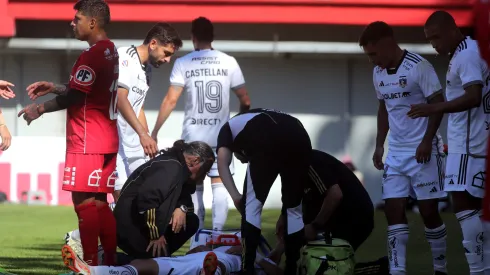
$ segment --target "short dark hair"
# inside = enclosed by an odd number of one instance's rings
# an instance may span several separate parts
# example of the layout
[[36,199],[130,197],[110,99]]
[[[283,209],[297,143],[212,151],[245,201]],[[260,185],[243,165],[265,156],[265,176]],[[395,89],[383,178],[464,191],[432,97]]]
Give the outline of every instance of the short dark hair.
[[394,37],[394,33],[392,28],[386,23],[382,21],[376,21],[371,23],[366,27],[361,35],[359,40],[359,44],[361,47],[365,46],[370,43],[375,43],[379,41],[380,39],[388,37]]
[[199,41],[204,42],[212,42],[214,39],[214,27],[211,21],[208,19],[204,17],[200,17],[198,18],[197,18],[192,21],[191,30],[192,35]]
[[450,27],[457,27],[455,20],[451,14],[445,11],[439,10],[434,12],[428,17],[424,26],[427,27],[433,25],[438,25]]
[[74,5],[74,9],[81,12],[83,15],[92,17],[96,18],[98,23],[100,27],[104,27],[106,25],[110,23],[110,10],[107,4],[104,0],[80,0]]
[[150,43],[152,39],[157,40],[160,44],[165,45],[170,44],[174,45],[176,51],[182,47],[183,43],[177,31],[170,24],[166,23],[158,23],[152,27],[147,34],[146,39],[145,37],[144,44],[146,45]]

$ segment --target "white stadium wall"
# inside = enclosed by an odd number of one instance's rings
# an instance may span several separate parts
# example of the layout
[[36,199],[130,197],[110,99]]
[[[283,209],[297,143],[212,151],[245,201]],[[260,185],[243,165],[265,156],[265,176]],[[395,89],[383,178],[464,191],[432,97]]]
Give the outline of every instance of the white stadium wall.
[[[299,58],[247,57],[237,58],[245,77],[252,102],[252,107],[263,107],[279,109],[297,117],[303,122],[311,137],[314,148],[326,151],[340,158],[347,153],[351,156],[355,165],[364,175],[364,182],[374,202],[380,201],[380,184],[381,172],[374,169],[371,160],[376,132],[376,120],[377,102],[372,85],[372,67],[365,57],[354,55],[330,57],[313,55]],[[67,202],[66,192],[59,192],[61,168],[64,156],[65,112],[47,114],[29,126],[22,120],[17,118],[18,110],[30,102],[25,92],[25,87],[34,81],[45,80],[63,83],[68,77],[69,71],[76,57],[76,51],[69,55],[46,51],[42,54],[0,55],[0,79],[7,79],[16,84],[17,97],[10,101],[0,100],[0,104],[13,137],[12,148],[0,155],[0,191],[7,192],[10,200],[19,201],[19,196],[24,190],[49,189],[50,205]],[[148,95],[145,106],[150,130],[154,124],[159,106],[167,90],[169,74],[172,64],[154,70],[152,87]],[[173,113],[160,131],[159,140],[159,147],[168,146],[180,136],[182,126],[184,98],[182,97]],[[271,191],[266,207],[275,208],[281,205],[279,177]],[[235,160],[236,168],[235,180],[239,190],[242,187],[246,166]],[[434,65],[443,83],[446,61],[429,57]],[[205,188],[205,206],[210,209],[212,198],[208,179]],[[232,111],[236,112],[238,108],[238,100],[232,96],[231,101]],[[445,120],[440,132],[445,136]],[[230,199],[230,207],[234,206]]]

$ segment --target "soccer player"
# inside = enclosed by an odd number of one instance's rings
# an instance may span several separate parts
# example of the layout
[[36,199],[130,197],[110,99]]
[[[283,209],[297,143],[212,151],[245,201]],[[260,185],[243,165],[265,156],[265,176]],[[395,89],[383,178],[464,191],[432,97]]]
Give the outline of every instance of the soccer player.
[[[242,247],[238,245],[223,244],[225,245],[200,245],[188,251],[186,255],[173,257],[160,257],[152,259],[136,260],[127,265],[119,266],[105,266],[89,267],[68,245],[63,248],[66,252],[63,256],[65,265],[78,275],[101,275],[124,274],[139,274],[156,275],[161,274],[184,275],[192,274],[209,275],[218,274],[216,275],[237,274],[240,272],[240,265],[242,253]],[[261,251],[256,251],[257,257],[256,266],[259,274],[280,275],[284,272],[278,267],[284,248],[284,244],[280,241],[272,251],[266,251],[266,255]],[[230,235],[220,235],[227,238]]]
[[138,46],[122,47],[118,49],[119,59],[119,74],[117,95],[118,93],[117,107],[120,114],[118,115],[119,149],[117,160],[117,166],[118,178],[116,182],[114,196],[116,202],[120,191],[127,179],[135,169],[144,164],[146,160],[146,156],[154,157],[158,151],[158,147],[156,141],[150,136],[144,109],[144,103],[146,95],[150,86],[151,78],[151,71],[152,67],[157,68],[164,64],[169,62],[171,57],[182,45],[182,41],[177,32],[173,27],[166,23],[158,23],[151,28],[142,44]]
[[196,141],[187,144],[180,140],[174,143],[173,147],[166,150],[162,150],[160,155],[141,166],[130,176],[122,189],[120,198],[114,210],[117,223],[118,246],[129,255],[135,258],[140,259],[164,256],[169,256],[176,251],[198,230],[199,222],[197,216],[192,212],[193,206],[191,195],[195,190],[196,182],[203,179],[215,161],[213,149],[207,143]]
[[[177,102],[183,91],[187,90],[187,100],[185,106],[185,113],[182,137],[186,142],[195,141],[203,141],[216,148],[216,142],[219,130],[230,117],[230,90],[234,91],[240,102],[240,112],[250,109],[250,100],[245,85],[245,81],[240,68],[235,58],[213,48],[214,30],[213,25],[207,18],[199,17],[192,22],[191,33],[195,51],[176,59],[170,78],[170,86],[161,106],[155,126],[152,132],[152,136],[156,141],[158,132],[175,107]],[[220,231],[226,222],[228,210],[228,196],[218,172],[216,163],[208,174],[211,178],[213,199],[212,206],[212,227]],[[199,184],[193,197],[196,213],[200,220],[200,229],[204,224],[205,211],[203,200],[203,184]],[[230,170],[235,171],[232,162]]]
[[40,104],[30,104],[19,112],[29,124],[43,114],[67,109],[67,149],[62,190],[71,192],[74,206],[78,219],[84,260],[90,265],[97,265],[97,251],[99,237],[106,255],[105,264],[114,264],[116,249],[116,222],[107,202],[107,194],[113,192],[116,176],[116,157],[118,149],[118,136],[116,120],[116,100],[118,73],[118,53],[112,41],[108,39],[105,29],[110,20],[110,12],[107,3],[102,0],[80,0],[74,6],[76,13],[71,25],[77,39],[88,42],[90,47],[83,51],[74,65],[67,85],[55,85],[49,82],[37,82],[26,87],[31,100],[49,93],[54,93],[58,95],[53,99]]
[[[11,142],[11,135],[8,129],[4,119],[3,116],[1,109],[0,110],[0,137],[1,141],[0,146],[0,150],[3,151],[7,150],[10,146]],[[1,97],[7,100],[15,97],[15,94],[11,88],[15,86],[11,83],[3,80],[0,80],[0,97]]]
[[483,236],[490,233],[488,228],[484,228],[480,219],[481,211],[481,200],[484,196],[485,161],[490,117],[489,101],[490,97],[488,84],[489,76],[487,63],[481,58],[477,42],[470,38],[463,35],[457,26],[453,17],[445,11],[435,11],[427,20],[424,27],[425,36],[440,55],[448,56],[450,60],[448,69],[446,73],[446,95],[447,101],[435,104],[420,104],[414,105],[408,114],[412,118],[416,119],[436,114],[448,113],[448,153],[445,176],[445,190],[451,194],[453,202],[453,208],[462,229],[464,247],[471,274],[482,274],[483,271],[490,272],[490,239]]
[[[282,189],[282,214],[284,218],[284,226],[287,230],[284,235],[286,262],[285,274],[297,274],[296,262],[299,258],[299,251],[303,243],[304,235],[301,202],[303,198],[304,186],[307,181],[312,151],[311,141],[307,132],[299,120],[287,114],[278,111],[265,109],[254,109],[238,114],[229,120],[220,130],[217,141],[218,169],[224,184],[238,210],[242,213],[242,235],[245,249],[242,261],[242,269],[245,274],[254,274],[255,252],[257,248],[261,231],[261,212],[271,187],[277,176],[281,175]],[[247,172],[242,196],[236,188],[229,166],[232,160],[233,152],[240,161],[248,164]]]
[[[334,157],[322,151],[313,150],[311,162],[309,169],[309,179],[304,189],[303,208],[303,219],[305,224],[305,236],[308,241],[315,240],[320,232],[330,233],[333,238],[339,238],[348,241],[355,250],[368,238],[372,231],[374,226],[374,207],[369,195],[360,181],[347,165],[338,160]],[[284,231],[284,221],[281,217],[278,222],[277,230],[276,234],[282,238]]]
[[[431,247],[435,274],[446,274],[446,228],[438,211],[438,200],[447,196],[443,189],[443,172],[444,166],[442,137],[437,133],[443,115],[435,113],[428,118],[408,119],[407,114],[411,105],[428,102],[431,106],[444,100],[441,85],[432,65],[419,55],[401,49],[395,40],[392,28],[384,22],[377,21],[367,25],[360,38],[359,43],[370,60],[376,66],[373,71],[373,82],[379,103],[377,119],[377,129],[376,146],[373,158],[374,166],[379,170],[384,170],[382,185],[382,196],[385,201],[385,213],[388,224],[388,253],[391,275],[406,274],[406,248],[409,232],[405,210],[408,196],[417,197],[421,215],[425,225],[425,235]],[[389,148],[385,163],[383,165],[384,145],[389,130]]]

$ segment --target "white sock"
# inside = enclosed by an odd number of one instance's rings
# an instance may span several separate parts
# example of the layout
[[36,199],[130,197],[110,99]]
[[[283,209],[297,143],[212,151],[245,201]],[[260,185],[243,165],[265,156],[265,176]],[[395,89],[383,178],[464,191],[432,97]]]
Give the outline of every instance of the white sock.
[[483,254],[483,227],[480,218],[478,210],[467,210],[456,213],[456,217],[460,223],[462,229],[463,237],[463,246],[465,250],[465,253],[469,267],[470,275],[483,274],[484,269]]
[[446,247],[446,243],[447,235],[445,224],[442,225],[434,229],[425,228],[425,236],[431,247],[432,254],[433,260],[434,271],[438,271],[442,272],[447,273]]
[[394,225],[388,226],[388,256],[390,267],[390,274],[394,275],[397,274],[406,274],[406,248],[408,240],[409,234],[409,228],[407,224],[398,224]]
[[228,209],[228,192],[223,183],[211,183],[213,196],[212,207],[212,217],[213,229],[216,230],[221,231],[223,228],[227,219]]
[[72,231],[70,235],[71,235],[71,238],[79,242],[81,242],[80,234],[79,229],[76,229]]
[[106,275],[121,274],[125,274],[138,275],[138,272],[136,268],[130,265],[127,265],[123,266],[92,266],[88,267],[90,268],[91,275]]
[[194,213],[198,216],[199,220],[199,229],[201,229],[204,227],[205,211],[203,199],[203,196],[204,184],[199,184],[201,185],[196,185],[196,190],[194,194],[192,194],[192,199],[194,206]]
[[484,254],[484,261],[485,275],[490,275],[490,222],[484,221],[482,221],[482,223],[484,234],[483,248]]

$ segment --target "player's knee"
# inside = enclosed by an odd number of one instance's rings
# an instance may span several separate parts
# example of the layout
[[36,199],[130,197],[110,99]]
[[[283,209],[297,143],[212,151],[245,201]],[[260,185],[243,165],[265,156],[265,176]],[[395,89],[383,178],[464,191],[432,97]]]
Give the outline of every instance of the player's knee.
[[419,211],[420,209],[420,214],[427,228],[435,228],[441,225],[442,224],[442,220],[440,214],[438,204],[439,206],[439,200],[437,199],[432,199],[428,200],[422,200],[418,201]]
[[138,274],[154,275],[158,275],[159,273],[159,267],[156,261],[155,261],[151,259],[138,259],[136,260],[132,260],[131,265],[137,270]]
[[388,225],[401,224],[406,224],[407,222],[405,207],[406,209],[406,198],[393,198],[391,199],[386,199],[385,202],[385,214],[388,224]]
[[481,199],[473,196],[466,191],[457,191],[455,192],[451,192],[451,194],[453,205],[453,209],[455,213],[456,213],[467,210],[472,210],[481,209]]

